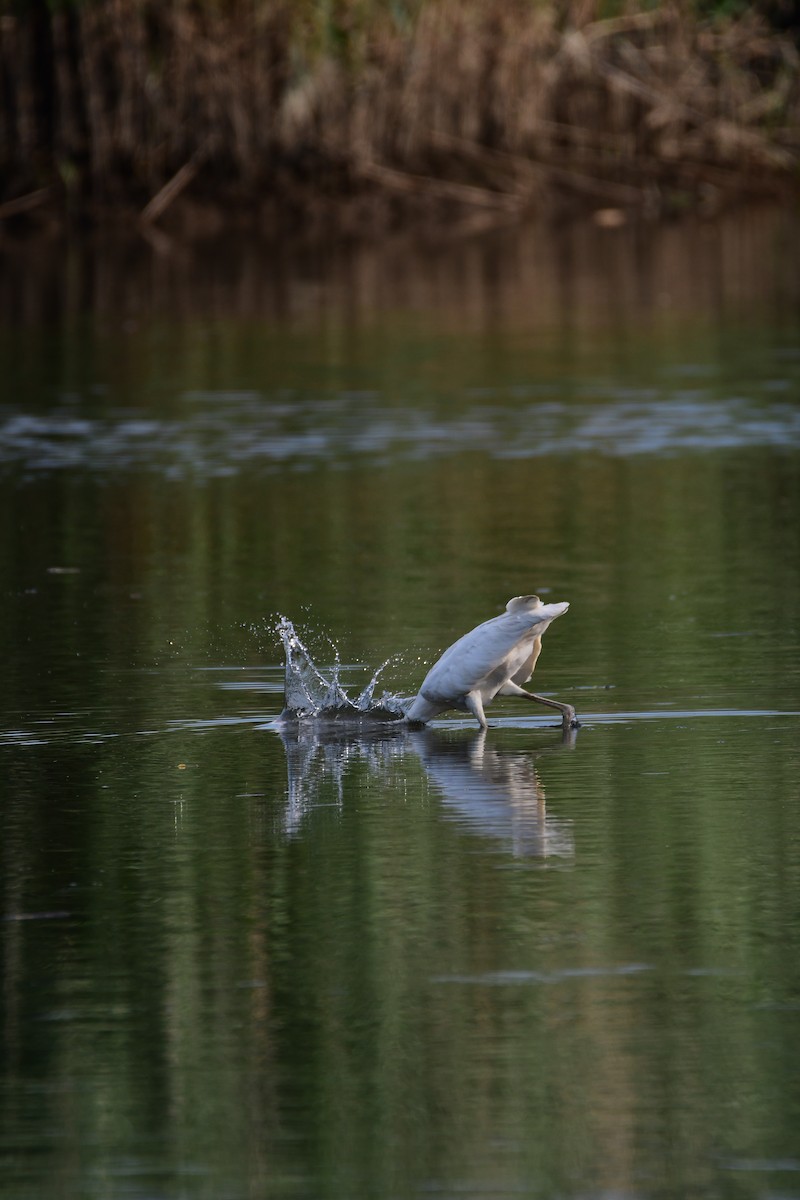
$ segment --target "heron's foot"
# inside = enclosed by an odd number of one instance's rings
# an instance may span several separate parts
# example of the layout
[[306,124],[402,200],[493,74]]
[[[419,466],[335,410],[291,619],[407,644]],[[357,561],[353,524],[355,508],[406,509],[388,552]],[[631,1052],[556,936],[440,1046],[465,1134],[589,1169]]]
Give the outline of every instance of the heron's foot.
[[574,709],[570,706],[565,705],[562,710],[562,726],[565,731],[569,729],[575,729],[580,727],[580,723],[577,717]]

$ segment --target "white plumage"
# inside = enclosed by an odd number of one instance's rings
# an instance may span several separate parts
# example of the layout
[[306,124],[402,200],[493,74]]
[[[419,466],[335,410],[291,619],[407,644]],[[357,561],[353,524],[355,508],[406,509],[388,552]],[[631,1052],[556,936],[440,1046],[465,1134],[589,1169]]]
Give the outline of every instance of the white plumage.
[[498,695],[520,697],[559,709],[565,729],[578,724],[573,707],[526,691],[520,686],[530,679],[541,649],[541,638],[551,622],[568,610],[569,604],[565,602],[544,605],[537,596],[519,596],[509,601],[503,614],[483,623],[459,639],[444,652],[428,673],[417,696],[406,711],[407,721],[424,723],[447,709],[456,708],[472,712],[482,727],[487,728],[484,707]]

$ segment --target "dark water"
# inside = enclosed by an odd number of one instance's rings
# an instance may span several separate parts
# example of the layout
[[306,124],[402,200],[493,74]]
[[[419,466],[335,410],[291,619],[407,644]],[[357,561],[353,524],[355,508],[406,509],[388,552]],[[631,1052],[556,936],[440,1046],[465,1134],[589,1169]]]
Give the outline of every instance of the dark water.
[[[800,229],[791,214],[757,211],[711,222],[637,231],[529,230],[459,244],[297,254],[265,247],[9,247],[0,274],[0,758],[2,801],[0,1197],[177,1200],[278,1197],[799,1198],[800,1183]],[[572,603],[546,637],[535,687],[576,707],[584,725],[566,743],[547,711],[506,699],[490,709],[488,735],[456,713],[423,732],[340,724],[274,728],[284,697],[277,615],[288,614],[304,631],[315,660],[357,692],[389,657],[380,686],[410,696],[439,650],[520,592]]]

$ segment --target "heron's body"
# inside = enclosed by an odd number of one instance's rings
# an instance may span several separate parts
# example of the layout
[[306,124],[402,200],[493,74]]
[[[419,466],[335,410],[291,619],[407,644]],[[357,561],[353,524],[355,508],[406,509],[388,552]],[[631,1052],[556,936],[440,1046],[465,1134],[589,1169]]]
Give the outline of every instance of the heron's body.
[[521,596],[510,600],[503,614],[483,623],[462,637],[445,651],[428,673],[417,696],[406,711],[407,721],[423,723],[451,708],[472,712],[482,727],[487,728],[484,707],[498,696],[515,696],[535,701],[561,710],[564,728],[577,724],[573,707],[525,691],[521,685],[530,679],[540,652],[542,636],[553,620],[568,610],[567,602],[545,605],[535,596]]

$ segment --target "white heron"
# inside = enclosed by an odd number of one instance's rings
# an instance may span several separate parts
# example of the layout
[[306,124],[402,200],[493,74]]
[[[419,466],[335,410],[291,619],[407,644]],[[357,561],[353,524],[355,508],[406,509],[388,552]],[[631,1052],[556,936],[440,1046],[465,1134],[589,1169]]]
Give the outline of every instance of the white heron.
[[459,639],[444,652],[428,673],[417,695],[405,712],[406,721],[424,723],[446,710],[455,708],[472,712],[483,729],[488,727],[483,707],[499,696],[520,697],[561,711],[564,730],[578,726],[574,708],[569,705],[528,692],[520,686],[530,679],[541,650],[541,639],[551,622],[569,609],[567,601],[544,605],[536,595],[514,597],[508,602],[504,613],[481,624]]

